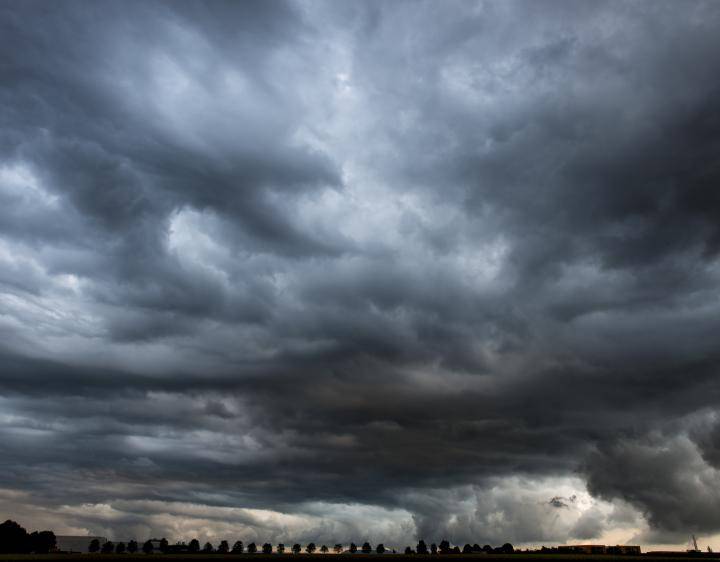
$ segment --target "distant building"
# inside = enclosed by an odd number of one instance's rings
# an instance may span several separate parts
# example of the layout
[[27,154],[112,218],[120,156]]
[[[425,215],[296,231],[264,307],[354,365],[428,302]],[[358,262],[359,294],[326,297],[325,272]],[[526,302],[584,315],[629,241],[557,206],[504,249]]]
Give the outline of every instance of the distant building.
[[562,545],[557,547],[557,552],[564,554],[603,554],[626,555],[637,555],[641,554],[641,550],[640,546],[630,545],[621,545],[609,546],[588,544],[590,545]]
[[562,545],[557,547],[559,553],[568,554],[570,553],[575,554],[606,554],[606,545]]
[[641,555],[641,547],[636,545],[616,545],[614,546],[607,546],[607,554],[624,555]]
[[56,549],[61,552],[78,553],[88,553],[90,543],[96,538],[101,546],[107,542],[107,538],[98,536],[68,536],[56,535]]

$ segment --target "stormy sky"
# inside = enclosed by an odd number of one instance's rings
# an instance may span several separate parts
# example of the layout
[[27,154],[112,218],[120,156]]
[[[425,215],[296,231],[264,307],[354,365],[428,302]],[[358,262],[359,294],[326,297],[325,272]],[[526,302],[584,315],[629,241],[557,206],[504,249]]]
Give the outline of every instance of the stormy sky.
[[0,0],[0,514],[33,529],[128,538],[343,542],[369,540],[403,547],[418,540],[539,545],[572,541],[684,545],[691,532],[720,547],[720,459],[720,4],[716,2],[427,1],[147,2]]

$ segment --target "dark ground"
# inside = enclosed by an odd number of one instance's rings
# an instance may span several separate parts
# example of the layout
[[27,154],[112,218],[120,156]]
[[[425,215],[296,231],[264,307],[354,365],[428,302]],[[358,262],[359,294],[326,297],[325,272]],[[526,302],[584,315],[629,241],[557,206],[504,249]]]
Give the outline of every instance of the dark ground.
[[607,554],[600,555],[554,554],[456,554],[445,556],[390,554],[377,555],[373,554],[301,554],[297,555],[279,554],[142,554],[0,554],[0,562],[48,560],[48,562],[81,560],[85,562],[123,562],[130,561],[137,562],[141,560],[148,562],[230,562],[243,560],[245,562],[251,556],[254,562],[270,562],[269,558],[277,562],[282,558],[301,557],[303,562],[333,562],[333,558],[340,558],[344,562],[348,562],[350,558],[379,562],[381,558],[386,562],[399,562],[403,560],[413,562],[417,559],[427,559],[425,562],[439,558],[469,562],[573,562],[577,561],[588,562],[641,562],[656,562],[687,561],[711,557],[677,553],[677,556],[656,556],[645,554],[638,556],[618,556]]

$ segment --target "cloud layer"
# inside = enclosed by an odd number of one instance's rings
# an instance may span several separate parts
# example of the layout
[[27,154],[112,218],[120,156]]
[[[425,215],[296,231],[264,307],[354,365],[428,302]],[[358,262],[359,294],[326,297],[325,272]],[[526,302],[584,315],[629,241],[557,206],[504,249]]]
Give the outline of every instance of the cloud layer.
[[547,542],[608,537],[622,529],[650,542],[682,542],[687,532],[718,533],[718,384],[720,181],[720,8],[715,2],[574,3],[548,1],[499,3],[173,2],[5,2],[0,11],[0,405],[4,509],[76,532],[218,536],[224,530],[263,540],[416,540]]

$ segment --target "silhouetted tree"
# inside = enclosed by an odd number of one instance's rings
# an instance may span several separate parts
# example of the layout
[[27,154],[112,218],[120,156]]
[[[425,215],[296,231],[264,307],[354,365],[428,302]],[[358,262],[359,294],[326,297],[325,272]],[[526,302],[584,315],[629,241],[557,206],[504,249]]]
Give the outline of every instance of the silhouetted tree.
[[343,551],[343,545],[341,544],[336,544],[333,549],[336,554],[341,554]]
[[100,549],[100,543],[98,539],[92,539],[88,547],[88,552],[93,553],[97,553]]
[[301,552],[302,548],[300,544],[296,543],[292,546],[292,550],[293,554],[298,554]]
[[229,549],[229,545],[227,541],[228,540],[222,540],[219,545],[217,550],[218,552],[223,554],[228,553]]
[[138,550],[138,545],[137,541],[133,539],[129,541],[127,547],[127,551],[132,554],[135,554]]
[[465,554],[470,554],[473,552],[472,548],[470,544],[465,544],[462,550],[462,553]]
[[163,553],[167,553],[169,544],[165,537],[160,540],[159,546],[159,550]]
[[263,554],[271,554],[272,552],[272,545],[269,543],[264,543],[262,547],[262,550]]
[[206,542],[203,548],[202,552],[205,553],[212,553],[213,551],[213,546],[210,542]]
[[284,553],[285,549],[285,547],[283,543],[279,543],[276,548],[277,553],[282,554]]
[[505,543],[500,548],[502,553],[513,553],[514,551],[514,546],[509,543]]
[[447,540],[443,539],[440,544],[438,549],[441,554],[448,554],[450,551],[450,544]]
[[415,554],[410,546],[406,546],[405,551],[404,549],[404,554],[406,555],[410,555]]
[[383,544],[381,542],[376,548],[376,553],[379,554],[384,554],[385,550],[385,548]]
[[433,555],[437,554],[438,550],[438,548],[436,544],[434,543],[432,543],[430,548],[431,552]]
[[450,551],[451,553],[456,554],[460,554],[461,552],[461,551],[459,547],[460,546],[456,546],[450,549]]
[[118,554],[122,554],[125,552],[126,548],[126,546],[124,542],[118,542],[115,548],[115,552]]
[[357,551],[357,545],[354,543],[350,543],[349,548],[350,549],[348,549],[350,553],[355,554]]
[[488,544],[486,544],[482,547],[482,551],[487,553],[491,553],[493,552],[493,548]]
[[416,550],[417,554],[428,554],[428,551],[426,543],[422,540],[420,540],[417,545]]
[[150,554],[154,552],[154,547],[151,540],[147,540],[143,545],[142,549],[145,554]]
[[244,545],[242,541],[239,540],[234,543],[232,550],[232,553],[238,554],[242,554],[244,551]]
[[250,554],[256,554],[257,552],[257,547],[255,543],[253,542],[252,542],[248,544],[247,548],[247,552]]
[[472,547],[472,552],[481,552],[482,550],[482,549],[476,542]]
[[29,551],[29,537],[25,528],[24,528],[16,522],[11,520],[7,520],[0,525],[0,553],[25,553]]
[[189,542],[188,547],[188,551],[191,553],[198,553],[200,550],[200,544],[198,539],[194,538]]
[[56,544],[56,539],[55,534],[51,531],[39,531],[41,532],[33,531],[28,537],[28,550],[37,554],[46,554],[55,548]]
[[323,544],[320,548],[320,552],[324,554],[328,552],[328,550],[329,550],[327,546]]
[[365,542],[362,546],[362,552],[366,554],[367,554],[371,553],[372,549],[371,544],[370,546],[369,542]]
[[101,552],[102,553],[104,554],[108,554],[114,552],[114,544],[112,541],[108,541],[102,545]]
[[316,548],[316,547],[315,543],[310,542],[306,547],[306,549],[305,549],[308,554],[312,554],[315,552]]

